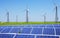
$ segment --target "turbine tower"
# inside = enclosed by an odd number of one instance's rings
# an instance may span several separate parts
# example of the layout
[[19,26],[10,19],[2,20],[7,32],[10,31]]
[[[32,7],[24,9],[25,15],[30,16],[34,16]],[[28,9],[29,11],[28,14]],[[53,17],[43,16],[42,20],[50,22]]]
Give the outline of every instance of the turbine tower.
[[28,9],[26,9],[26,21],[28,24]]
[[26,10],[26,21],[28,24],[28,14],[29,10],[27,8]]
[[7,22],[9,22],[9,12],[7,12]]
[[42,16],[44,16],[44,24],[46,21],[46,13]]
[[57,24],[58,20],[58,11],[57,13],[58,9],[56,5],[55,10],[55,21]]
[[46,16],[44,14],[44,24],[46,21]]

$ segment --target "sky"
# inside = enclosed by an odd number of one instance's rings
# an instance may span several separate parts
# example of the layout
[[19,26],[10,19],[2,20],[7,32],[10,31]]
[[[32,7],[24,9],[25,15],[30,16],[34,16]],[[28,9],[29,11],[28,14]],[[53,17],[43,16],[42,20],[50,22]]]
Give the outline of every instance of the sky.
[[16,20],[16,15],[17,17],[18,22],[24,22],[26,19],[26,8],[30,9],[29,10],[28,14],[29,20],[30,21],[37,21],[41,22],[44,21],[44,14],[46,17],[46,21],[55,21],[55,7],[57,4],[58,10],[58,19],[59,17],[58,21],[60,21],[60,0],[0,0],[0,21],[5,22],[6,22],[7,18],[7,14],[5,13],[9,12],[9,19],[11,22],[15,22]]

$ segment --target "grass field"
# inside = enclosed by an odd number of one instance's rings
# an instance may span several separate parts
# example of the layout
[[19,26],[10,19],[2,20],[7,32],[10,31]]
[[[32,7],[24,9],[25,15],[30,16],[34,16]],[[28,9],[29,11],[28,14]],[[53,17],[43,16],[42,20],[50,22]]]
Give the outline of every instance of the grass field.
[[0,22],[0,26],[9,25],[16,25],[27,24],[60,24],[60,22],[55,23],[57,22],[44,22],[46,23],[42,22],[27,22],[29,23],[25,22]]

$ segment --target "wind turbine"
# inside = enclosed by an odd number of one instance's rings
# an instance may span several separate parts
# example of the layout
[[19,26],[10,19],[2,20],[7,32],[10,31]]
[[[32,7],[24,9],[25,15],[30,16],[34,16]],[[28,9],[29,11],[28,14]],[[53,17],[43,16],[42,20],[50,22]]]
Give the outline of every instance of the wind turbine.
[[55,1],[55,2],[52,3],[55,5],[55,9],[54,7],[55,11],[55,22],[57,23],[59,19],[58,16],[58,4],[57,6],[56,0]]
[[28,16],[29,10],[27,6],[26,8],[26,20],[27,24],[29,19],[28,18]]

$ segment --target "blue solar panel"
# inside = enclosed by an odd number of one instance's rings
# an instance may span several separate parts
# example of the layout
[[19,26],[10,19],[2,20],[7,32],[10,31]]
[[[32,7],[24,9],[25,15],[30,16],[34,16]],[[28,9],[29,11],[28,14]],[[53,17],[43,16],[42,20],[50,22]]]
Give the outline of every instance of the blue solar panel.
[[0,38],[13,38],[14,35],[10,34],[0,34]]
[[40,27],[44,27],[46,26],[42,24],[40,25],[38,26]]
[[34,36],[32,35],[16,35],[16,37],[14,38],[34,38]]
[[17,33],[21,32],[21,29],[19,28],[13,28],[10,33]]
[[60,28],[60,25],[58,24],[59,25],[55,24],[54,27],[56,28]]
[[23,28],[21,33],[30,33],[31,29],[32,28]]
[[0,31],[3,30],[2,26],[1,28],[0,26]]
[[53,28],[44,28],[43,34],[47,34],[54,35],[54,33],[55,33]]
[[38,36],[35,38],[58,38],[60,37],[54,36]]
[[56,31],[56,35],[60,35],[60,28],[57,28]]
[[33,34],[42,34],[42,28],[33,28],[32,33]]
[[38,24],[34,25],[30,25],[33,27],[44,27],[46,26],[42,24],[40,25],[41,24]]
[[51,28],[53,28],[53,25],[51,24],[47,24],[46,27]]
[[5,29],[0,33],[8,33],[9,32],[11,28],[7,28]]

